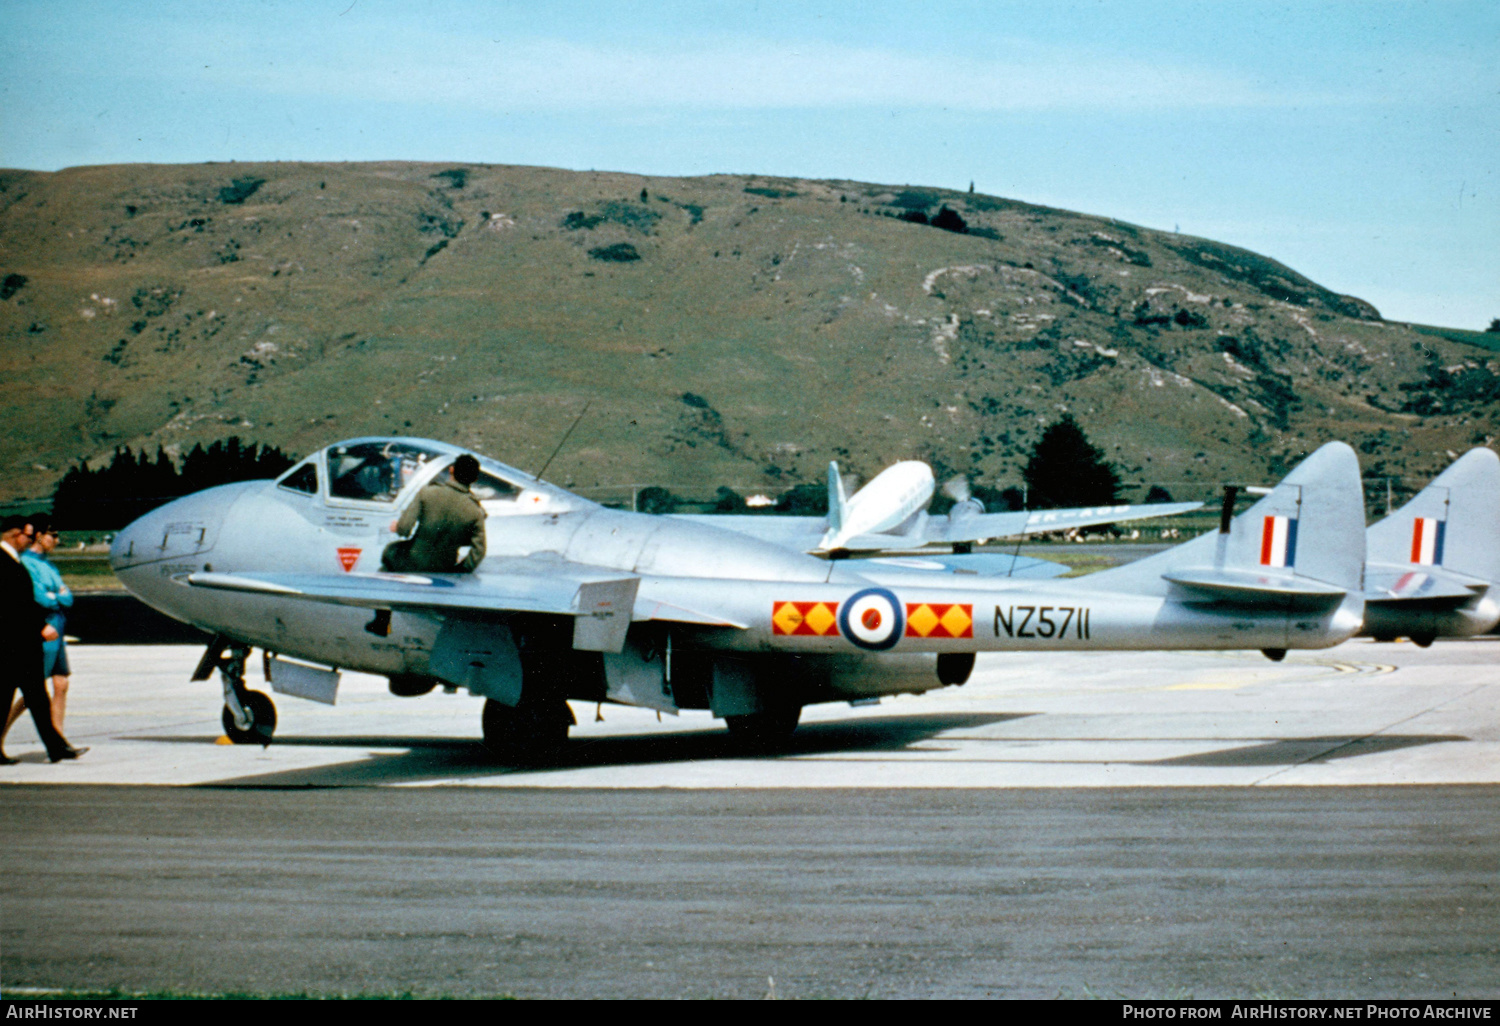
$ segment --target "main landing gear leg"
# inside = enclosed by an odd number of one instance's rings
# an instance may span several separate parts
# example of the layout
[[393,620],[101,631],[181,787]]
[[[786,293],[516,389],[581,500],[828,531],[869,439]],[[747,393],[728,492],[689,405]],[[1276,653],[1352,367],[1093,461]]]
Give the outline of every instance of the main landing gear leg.
[[259,743],[264,747],[271,742],[277,723],[275,706],[269,697],[262,692],[248,689],[245,685],[245,665],[250,653],[250,647],[227,642],[222,638],[214,638],[192,679],[205,681],[215,667],[219,671],[224,695],[224,705],[221,720],[226,736],[235,744]]

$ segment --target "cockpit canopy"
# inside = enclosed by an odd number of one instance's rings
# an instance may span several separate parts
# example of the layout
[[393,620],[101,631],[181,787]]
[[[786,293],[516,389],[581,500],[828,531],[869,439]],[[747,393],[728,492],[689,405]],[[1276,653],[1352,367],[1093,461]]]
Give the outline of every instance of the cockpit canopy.
[[379,502],[393,502],[409,483],[418,476],[426,463],[443,455],[430,447],[394,439],[386,441],[367,441],[335,444],[324,451],[329,480],[329,494],[330,498]]
[[[276,482],[282,489],[321,497],[330,505],[401,506],[421,487],[433,479],[467,450],[444,443],[414,438],[356,438],[331,445],[299,462]],[[480,476],[470,489],[491,515],[504,512],[549,513],[576,508],[587,501],[511,467],[476,453],[472,453],[480,462]]]

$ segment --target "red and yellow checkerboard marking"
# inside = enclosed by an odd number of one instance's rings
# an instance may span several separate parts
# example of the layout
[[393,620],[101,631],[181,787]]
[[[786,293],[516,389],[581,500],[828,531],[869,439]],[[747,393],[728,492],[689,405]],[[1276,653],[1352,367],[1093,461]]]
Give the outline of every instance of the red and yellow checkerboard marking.
[[972,604],[906,603],[906,637],[935,638],[973,638]]
[[827,602],[808,602],[778,601],[773,604],[772,628],[775,635],[822,636],[837,633],[837,618],[835,605]]

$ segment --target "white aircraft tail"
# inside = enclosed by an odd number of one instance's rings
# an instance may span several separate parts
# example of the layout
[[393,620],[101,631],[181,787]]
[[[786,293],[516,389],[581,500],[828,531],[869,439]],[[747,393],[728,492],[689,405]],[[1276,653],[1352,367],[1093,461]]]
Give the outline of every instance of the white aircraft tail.
[[1405,505],[1369,528],[1367,535],[1368,557],[1372,564],[1438,567],[1500,584],[1500,456],[1488,448],[1474,448],[1457,460]]
[[1220,528],[1158,555],[1089,577],[1099,587],[1160,593],[1173,585],[1208,600],[1262,605],[1290,600],[1313,606],[1338,604],[1348,595],[1359,606],[1365,553],[1363,496],[1358,460],[1352,449],[1342,442],[1324,444],[1244,513],[1231,517],[1232,502],[1228,500]]
[[848,499],[836,461],[830,461],[828,469],[828,525],[832,532],[842,531],[845,521],[845,515]]

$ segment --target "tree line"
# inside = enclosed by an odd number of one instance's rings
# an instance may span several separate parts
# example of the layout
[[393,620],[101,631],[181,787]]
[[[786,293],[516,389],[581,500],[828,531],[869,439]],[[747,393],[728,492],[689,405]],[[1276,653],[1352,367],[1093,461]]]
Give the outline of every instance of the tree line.
[[[67,472],[54,492],[52,515],[59,528],[105,530],[118,529],[171,500],[210,487],[245,480],[275,478],[292,466],[296,459],[271,445],[246,444],[237,436],[194,447],[178,463],[159,446],[154,456],[118,447],[109,462],[92,469],[85,460]],[[1047,428],[1033,448],[1022,475],[1027,487],[998,489],[975,483],[971,492],[991,511],[1090,506],[1119,502],[1119,474],[1069,414]],[[786,492],[770,512],[797,515],[827,515],[826,485],[803,483]],[[685,501],[664,488],[651,486],[638,493],[637,508],[648,513],[670,513]],[[744,498],[728,487],[720,487],[712,511],[724,513],[748,513]],[[934,497],[932,512],[944,514],[953,500],[940,492]],[[1171,501],[1165,490],[1155,486],[1145,501]]]
[[239,481],[277,477],[296,460],[272,445],[245,444],[237,436],[213,442],[206,448],[199,442],[182,458],[180,467],[159,445],[153,458],[143,448],[138,454],[127,447],[116,448],[109,462],[92,469],[84,460],[65,474],[53,494],[52,516],[57,526],[66,529],[115,530],[173,499],[213,486]]
[[[1082,428],[1071,415],[1065,415],[1047,428],[1034,446],[1021,475],[1027,486],[1000,489],[976,483],[969,490],[991,512],[1104,505],[1121,502],[1121,482],[1116,468],[1104,458],[1104,452],[1090,443]],[[827,485],[803,483],[782,494],[773,508],[749,509],[743,496],[722,485],[706,508],[709,513],[757,513],[813,516],[828,514]],[[704,504],[687,500],[658,485],[641,489],[636,498],[636,509],[650,513],[670,513],[684,506],[700,510]],[[932,497],[931,513],[946,514],[954,499],[940,491]],[[1171,502],[1167,489],[1154,485],[1144,502]]]

